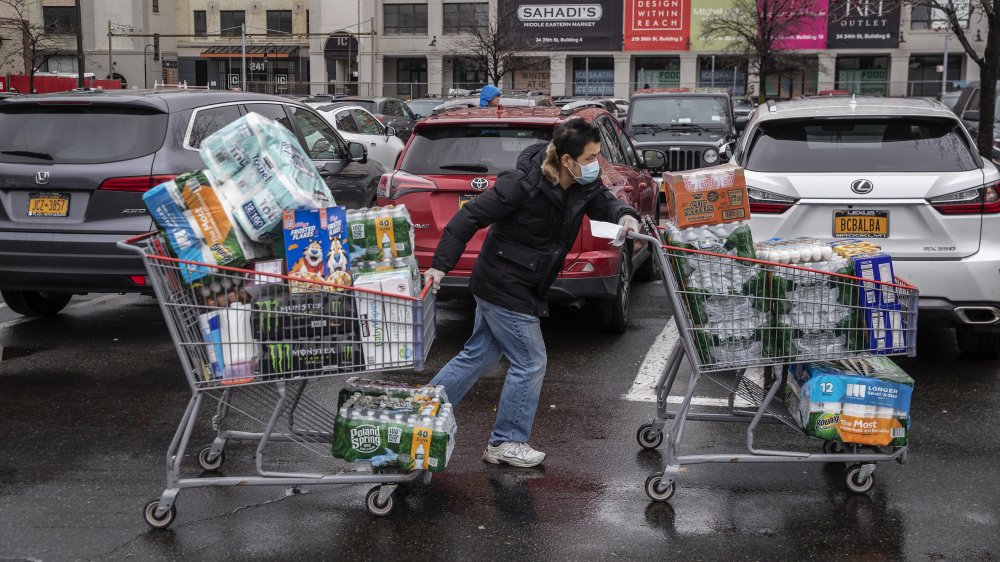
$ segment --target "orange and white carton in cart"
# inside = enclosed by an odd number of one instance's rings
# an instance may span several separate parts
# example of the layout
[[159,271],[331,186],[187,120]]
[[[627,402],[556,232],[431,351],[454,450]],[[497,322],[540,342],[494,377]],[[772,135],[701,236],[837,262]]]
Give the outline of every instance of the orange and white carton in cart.
[[681,172],[664,173],[662,186],[666,198],[668,218],[681,228],[745,221],[750,219],[749,199],[743,169],[733,164],[724,164],[712,167]]

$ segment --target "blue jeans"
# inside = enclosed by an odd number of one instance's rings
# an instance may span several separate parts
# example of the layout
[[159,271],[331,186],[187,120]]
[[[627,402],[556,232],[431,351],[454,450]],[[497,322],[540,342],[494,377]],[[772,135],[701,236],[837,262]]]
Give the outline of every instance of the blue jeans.
[[457,404],[480,377],[494,368],[502,356],[506,356],[510,364],[503,387],[495,424],[489,443],[494,446],[506,442],[527,442],[537,408],[547,360],[545,348],[538,317],[509,310],[476,297],[477,305],[473,332],[463,351],[454,358],[432,379],[431,384],[443,385],[451,402]]

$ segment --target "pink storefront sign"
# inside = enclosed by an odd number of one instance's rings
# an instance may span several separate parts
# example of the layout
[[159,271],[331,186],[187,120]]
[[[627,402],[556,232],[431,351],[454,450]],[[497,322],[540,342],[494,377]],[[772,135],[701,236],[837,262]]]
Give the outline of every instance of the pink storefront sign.
[[798,4],[795,9],[809,2],[809,15],[799,19],[797,27],[785,36],[778,39],[775,45],[776,49],[789,50],[825,50],[827,45],[828,13],[828,0],[800,0],[793,0],[790,5]]

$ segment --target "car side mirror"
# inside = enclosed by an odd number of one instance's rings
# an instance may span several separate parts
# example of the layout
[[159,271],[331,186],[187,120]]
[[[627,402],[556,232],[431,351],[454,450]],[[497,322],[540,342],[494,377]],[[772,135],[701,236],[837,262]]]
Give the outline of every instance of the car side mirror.
[[363,164],[367,162],[367,150],[364,145],[354,142],[350,142],[349,145],[350,158],[352,162],[357,162]]
[[962,119],[968,121],[973,121],[978,122],[980,119],[980,111],[976,110],[967,110],[962,114]]
[[738,132],[742,132],[746,127],[749,121],[748,117],[741,119],[735,119],[735,130]]
[[733,156],[733,143],[726,143],[722,148],[721,153],[723,157],[727,162],[731,160]]
[[398,133],[394,127],[388,126],[390,127],[386,127],[384,134],[388,137],[394,136]]
[[662,173],[666,165],[666,156],[664,152],[658,150],[646,149],[642,153],[645,168],[652,173]]

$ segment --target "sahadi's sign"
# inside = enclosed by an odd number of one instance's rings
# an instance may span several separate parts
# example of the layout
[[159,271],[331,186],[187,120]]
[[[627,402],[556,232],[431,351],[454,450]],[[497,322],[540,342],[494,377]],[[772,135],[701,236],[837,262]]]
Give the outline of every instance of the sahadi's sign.
[[581,2],[564,2],[533,0],[498,0],[498,10],[500,25],[509,26],[511,31],[524,38],[530,48],[554,51],[620,51],[622,47],[622,0],[593,0]]

